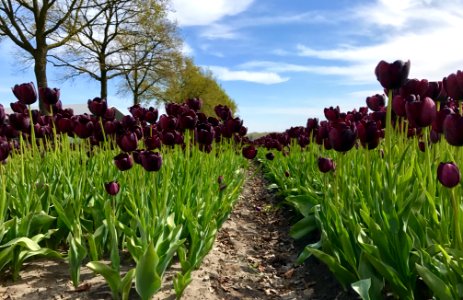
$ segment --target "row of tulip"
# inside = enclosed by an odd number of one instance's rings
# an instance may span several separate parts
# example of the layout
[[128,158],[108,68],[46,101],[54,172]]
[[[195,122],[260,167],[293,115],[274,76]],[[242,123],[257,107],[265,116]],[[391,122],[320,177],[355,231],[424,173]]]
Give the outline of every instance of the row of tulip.
[[[0,272],[6,272],[17,280],[24,261],[37,256],[68,260],[73,285],[78,286],[80,282],[80,270],[84,262],[91,269],[105,278],[115,299],[127,299],[133,285],[142,299],[149,299],[160,289],[163,275],[175,255],[182,268],[174,278],[174,288],[178,298],[191,280],[191,273],[200,263],[212,246],[218,229],[226,219],[239,195],[244,178],[245,159],[236,153],[243,151],[245,157],[253,158],[252,147],[244,147],[246,130],[239,118],[235,118],[227,106],[216,107],[217,118],[207,116],[200,112],[201,103],[200,99],[190,99],[184,104],[166,104],[166,114],[159,116],[156,108],[130,107],[131,114],[117,120],[113,109],[108,107],[105,99],[96,98],[87,102],[91,115],[74,115],[71,110],[62,108],[58,89],[39,89],[39,93],[49,107],[49,114],[43,115],[29,106],[38,98],[32,82],[12,88],[18,101],[10,105],[14,112],[8,115],[0,104],[0,230]],[[122,272],[120,255],[129,256],[128,271]]]
[[463,245],[462,238],[463,188],[458,164],[463,161],[463,124],[460,112],[463,95],[463,73],[459,71],[446,77],[441,82],[430,82],[426,80],[408,79],[410,62],[397,61],[391,64],[381,61],[375,69],[375,73],[387,96],[379,94],[366,98],[366,107],[345,113],[334,107],[325,108],[326,122],[308,118],[307,127],[293,127],[282,133],[265,136],[255,142],[263,148],[259,156],[268,176],[275,184],[286,203],[294,207],[301,215],[301,220],[292,226],[291,233],[294,238],[301,238],[318,231],[321,239],[305,247],[299,258],[300,263],[312,255],[325,262],[344,288],[351,287],[364,299],[380,299],[389,294],[401,299],[461,299],[463,295]]

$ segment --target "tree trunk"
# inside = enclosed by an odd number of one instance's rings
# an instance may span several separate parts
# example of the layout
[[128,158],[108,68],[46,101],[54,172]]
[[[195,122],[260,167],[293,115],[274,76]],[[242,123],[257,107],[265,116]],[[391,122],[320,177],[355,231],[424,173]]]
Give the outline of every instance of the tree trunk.
[[[48,86],[47,79],[46,69],[47,63],[47,51],[48,50],[37,47],[37,50],[34,57],[35,62],[34,71],[36,79],[37,85],[37,93],[39,88],[45,88]],[[45,104],[41,98],[40,100],[40,93],[38,93],[39,97],[39,108],[42,113],[46,113],[47,109]]]
[[136,67],[133,72],[134,89],[133,92],[133,105],[135,105],[139,104],[139,91],[138,74],[138,70]]
[[101,99],[106,99],[107,101],[107,83],[108,85],[107,71],[103,71],[105,70],[101,71],[101,79],[100,84],[101,82],[100,89],[100,95]]

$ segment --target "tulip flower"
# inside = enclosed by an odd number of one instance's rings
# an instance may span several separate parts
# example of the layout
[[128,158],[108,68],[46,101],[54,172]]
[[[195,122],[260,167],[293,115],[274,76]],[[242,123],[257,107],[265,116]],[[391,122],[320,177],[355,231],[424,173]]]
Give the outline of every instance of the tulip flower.
[[366,98],[366,103],[369,109],[373,111],[379,111],[385,106],[386,100],[386,96],[384,95],[376,94],[376,95],[369,97]]
[[374,121],[362,121],[357,125],[358,135],[358,136],[363,147],[364,147],[370,150],[376,148],[379,144],[380,136],[380,132],[378,128],[377,123]]
[[427,97],[421,100],[419,96],[411,95],[406,99],[406,103],[405,105],[407,118],[410,123],[410,127],[426,127],[432,124],[436,117],[437,112],[435,102],[431,98]]
[[88,100],[88,107],[91,113],[97,116],[104,116],[106,112],[107,108],[107,104],[106,99],[103,99],[99,97],[96,97],[92,100]]
[[440,183],[446,187],[450,188],[454,187],[459,184],[460,180],[460,172],[457,166],[452,162],[446,162],[444,163],[440,163],[437,170],[437,176]]
[[463,117],[459,114],[454,113],[452,114],[448,114],[445,118],[443,124],[443,131],[445,138],[450,145],[457,146],[463,146]]
[[148,123],[152,124],[156,123],[158,116],[158,110],[153,107],[150,107],[145,113],[144,118]]
[[228,120],[228,119],[232,118],[232,113],[230,108],[228,108],[228,106],[221,105],[217,105],[214,109],[215,112],[218,117],[224,121]]
[[267,154],[265,155],[268,160],[273,160],[275,156],[274,155],[272,152],[267,152],[269,153],[265,153]]
[[334,150],[341,152],[345,152],[349,150],[354,146],[357,136],[357,129],[352,125],[348,125],[345,123],[339,122],[341,123],[334,123],[332,127],[329,131],[328,140],[329,138],[329,143]]
[[103,117],[105,119],[103,120],[109,121],[113,121],[115,119],[116,115],[116,109],[113,107],[109,108],[108,108],[105,113]]
[[10,106],[13,111],[13,112],[18,113],[23,113],[27,110],[27,106],[23,103],[19,101],[11,103],[10,102]]
[[400,88],[399,92],[402,97],[406,98],[411,95],[414,95],[419,96],[424,99],[427,95],[427,94],[429,87],[429,82],[425,79],[421,80],[415,79],[409,79],[411,80],[407,80],[405,84]]
[[116,141],[121,150],[125,152],[131,152],[137,149],[138,143],[138,139],[136,133],[132,132],[127,132],[123,135],[118,137]]
[[409,72],[410,68],[410,61],[405,62],[398,60],[392,63],[388,63],[384,61],[379,62],[375,69],[375,74],[377,79],[384,88],[388,90],[398,89],[404,85],[408,77]]
[[124,171],[130,169],[133,165],[133,160],[131,156],[127,153],[120,153],[114,157],[114,162],[116,166],[120,171]]
[[186,103],[188,107],[196,112],[200,110],[202,105],[202,100],[199,98],[191,98],[186,100]]
[[326,173],[330,171],[334,171],[335,169],[335,164],[332,159],[320,157],[318,159],[318,166],[320,171],[324,173]]
[[245,158],[249,159],[253,159],[255,158],[257,154],[257,149],[252,145],[247,146],[242,148],[242,153]]
[[113,196],[117,195],[119,193],[120,187],[119,183],[116,181],[112,181],[104,184],[107,193]]
[[446,92],[448,96],[455,100],[462,100],[463,98],[463,72],[459,70],[456,74],[454,72],[443,79],[443,87]]
[[332,107],[326,108],[324,108],[324,114],[327,120],[330,121],[337,121],[340,117],[340,109],[338,105],[336,108]]
[[37,99],[37,93],[34,85],[31,81],[30,83],[24,83],[20,85],[15,85],[12,89],[13,92],[19,102],[25,105],[29,105],[35,103]]
[[44,103],[48,105],[52,105],[56,104],[59,100],[60,96],[60,90],[56,88],[52,88],[54,89],[48,87],[42,88],[44,87],[39,87],[39,91],[40,99],[42,99]]
[[145,151],[141,153],[140,154],[141,160],[141,164],[146,171],[159,171],[162,165],[162,157],[160,153],[158,152]]
[[11,146],[10,145],[6,139],[0,138],[0,162],[6,160],[11,150]]

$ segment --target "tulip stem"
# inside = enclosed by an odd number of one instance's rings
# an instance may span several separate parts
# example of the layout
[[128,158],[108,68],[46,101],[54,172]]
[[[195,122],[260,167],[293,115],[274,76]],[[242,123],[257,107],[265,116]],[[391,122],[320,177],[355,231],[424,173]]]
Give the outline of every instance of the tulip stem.
[[460,226],[460,207],[459,202],[455,196],[455,192],[454,189],[451,189],[451,200],[453,209],[454,217],[453,219],[454,223],[454,234],[455,248],[459,250],[463,250],[462,245],[463,247],[463,245]]
[[391,149],[392,129],[392,122],[391,124],[392,116],[392,102],[393,90],[389,88],[388,93],[388,101],[386,114],[385,135],[386,148],[387,154],[386,152],[388,166],[391,172],[392,172],[391,160],[392,156]]

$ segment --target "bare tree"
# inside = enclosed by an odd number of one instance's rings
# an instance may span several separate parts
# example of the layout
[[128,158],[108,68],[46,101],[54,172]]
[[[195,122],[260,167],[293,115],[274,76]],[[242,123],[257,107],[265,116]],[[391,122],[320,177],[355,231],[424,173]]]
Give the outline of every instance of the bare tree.
[[120,43],[121,40],[130,40],[130,36],[134,34],[131,28],[137,25],[137,15],[140,14],[140,8],[135,5],[132,0],[109,0],[105,3],[100,3],[100,1],[90,0],[90,3],[102,12],[100,16],[97,20],[90,22],[90,16],[86,15],[81,16],[81,22],[89,25],[71,39],[65,46],[65,52],[50,55],[51,61],[54,66],[61,67],[67,67],[70,71],[64,76],[64,80],[86,74],[100,83],[100,98],[107,98],[108,92],[108,81],[123,74],[121,67],[120,53],[132,46],[130,43]]
[[[92,16],[87,19],[88,22],[93,22],[102,11],[94,10],[87,0],[0,0],[0,35],[8,37],[11,41],[29,54],[34,62],[34,71],[38,87],[47,87],[47,56],[50,50],[58,48],[69,42],[74,35],[82,31],[89,24],[80,22],[79,15],[87,14]],[[39,103],[41,110],[45,110],[42,99],[40,98]]]
[[143,8],[143,13],[139,15],[138,24],[133,29],[136,33],[129,38],[120,42],[127,45],[127,50],[120,53],[124,77],[124,80],[120,86],[119,93],[132,94],[133,100],[133,104],[138,104],[143,101],[155,100],[159,102],[164,100],[162,97],[169,84],[177,74],[178,65],[182,62],[182,55],[180,52],[181,41],[178,35],[176,24],[167,19],[167,2],[163,0],[149,0],[147,1],[138,1],[138,6]]

